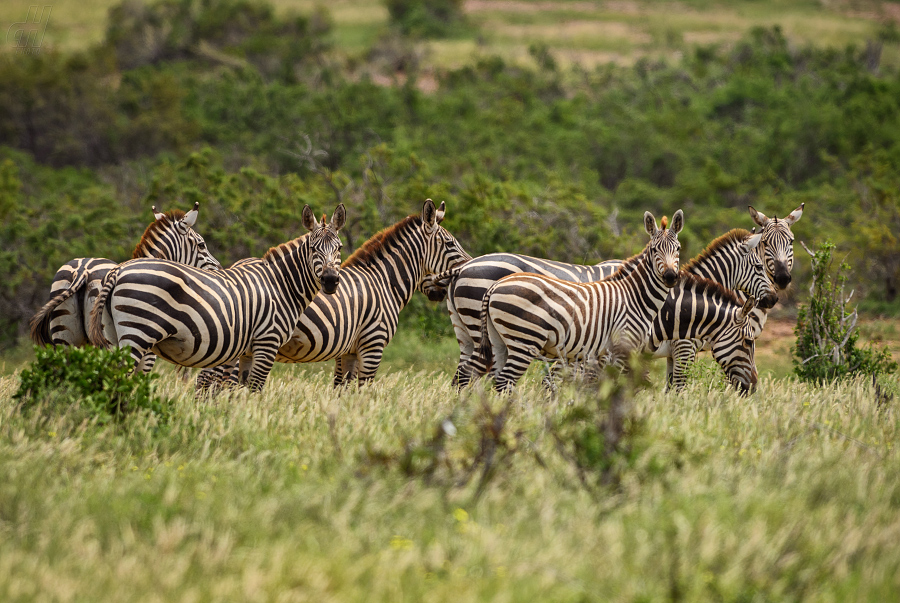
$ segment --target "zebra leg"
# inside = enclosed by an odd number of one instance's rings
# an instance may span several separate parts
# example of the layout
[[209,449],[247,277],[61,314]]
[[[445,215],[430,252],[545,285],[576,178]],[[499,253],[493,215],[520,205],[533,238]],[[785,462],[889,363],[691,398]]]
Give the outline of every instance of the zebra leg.
[[357,356],[354,354],[347,354],[340,357],[335,360],[335,371],[333,383],[333,387],[337,388],[352,382],[356,375],[357,363]]
[[667,365],[666,370],[666,377],[665,390],[668,391],[672,388],[674,375],[674,359],[670,348],[669,355],[666,356],[666,361]]
[[206,368],[200,371],[195,382],[195,397],[200,397],[208,393],[213,396],[217,391],[222,380],[224,370],[226,365],[222,365],[212,368]]
[[676,391],[680,391],[685,387],[687,379],[687,372],[696,360],[697,352],[697,347],[693,340],[678,340],[672,342],[671,348],[672,360],[674,366],[672,376],[671,387]]
[[364,351],[358,352],[358,358],[356,370],[358,383],[362,385],[373,380],[380,366],[382,360],[384,348],[383,346],[373,346]]
[[[270,342],[262,341],[253,345],[252,360],[252,364],[249,373],[249,386],[252,393],[261,393],[264,387],[275,360],[279,346],[278,342],[274,341]],[[241,357],[241,365],[244,365],[245,360]]]
[[495,372],[495,378],[494,389],[500,393],[511,392],[527,370],[531,363],[538,354],[533,345],[504,347],[502,358],[498,352],[498,346],[494,344]]

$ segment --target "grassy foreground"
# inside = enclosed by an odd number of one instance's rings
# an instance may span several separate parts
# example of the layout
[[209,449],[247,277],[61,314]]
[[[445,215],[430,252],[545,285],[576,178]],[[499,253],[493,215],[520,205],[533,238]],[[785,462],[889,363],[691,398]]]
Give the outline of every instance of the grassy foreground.
[[333,392],[327,372],[285,371],[274,377],[260,397],[241,393],[210,402],[193,402],[189,388],[165,370],[158,391],[176,399],[171,424],[159,430],[148,417],[137,417],[118,428],[100,429],[85,423],[78,410],[22,417],[11,400],[17,378],[0,378],[0,601],[538,601],[754,601],[758,600],[895,601],[900,590],[900,468],[898,398],[879,406],[869,384],[854,383],[818,388],[766,377],[755,397],[743,398],[696,383],[680,396],[661,394],[657,384],[634,401],[645,421],[648,446],[626,471],[619,487],[588,492],[559,453],[545,425],[589,393],[564,387],[557,400],[548,400],[534,379],[524,385],[506,430],[523,434],[479,499],[473,483],[459,489],[440,477],[431,482],[366,460],[402,452],[405,440],[426,441],[443,418],[451,416],[459,431],[447,444],[448,463],[461,462],[473,453],[476,410],[484,399],[499,408],[500,400],[477,392],[458,397],[442,373],[390,373],[362,391]]

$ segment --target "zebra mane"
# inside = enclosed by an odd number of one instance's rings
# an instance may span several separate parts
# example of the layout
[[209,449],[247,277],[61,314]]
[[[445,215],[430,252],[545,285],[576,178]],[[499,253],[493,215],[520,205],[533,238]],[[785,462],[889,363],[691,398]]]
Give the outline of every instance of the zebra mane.
[[693,291],[700,295],[707,295],[715,299],[720,299],[724,301],[730,302],[739,307],[743,306],[743,302],[733,290],[727,288],[715,281],[700,277],[682,270],[680,274],[680,278],[678,287],[684,290]]
[[646,255],[647,248],[645,247],[638,253],[622,261],[622,265],[611,275],[603,280],[612,281],[624,279],[634,271],[635,265]]
[[715,239],[701,252],[681,267],[683,272],[689,270],[712,256],[721,249],[735,243],[743,242],[751,233],[745,229],[737,228],[726,233]]
[[145,230],[141,238],[137,244],[133,252],[132,259],[134,259],[146,257],[145,249],[153,235],[164,230],[179,220],[183,219],[186,213],[181,210],[174,209],[164,213],[164,217],[153,221]]
[[411,215],[396,223],[378,232],[365,242],[349,257],[343,262],[341,267],[364,265],[371,261],[381,250],[387,247],[411,226],[417,226],[422,223],[419,215]]

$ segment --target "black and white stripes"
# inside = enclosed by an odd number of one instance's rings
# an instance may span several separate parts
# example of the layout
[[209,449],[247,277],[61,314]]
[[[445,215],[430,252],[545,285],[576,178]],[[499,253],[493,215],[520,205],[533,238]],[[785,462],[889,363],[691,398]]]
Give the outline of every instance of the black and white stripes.
[[[88,322],[91,309],[107,273],[119,264],[104,258],[75,258],[58,270],[51,284],[51,298],[34,316],[30,322],[32,340],[39,345],[53,344],[80,347],[88,344]],[[148,226],[133,252],[132,258],[161,258],[207,270],[218,270],[222,266],[208,250],[204,240],[193,228],[199,213],[199,203],[195,203],[194,208],[186,213],[177,210],[161,213],[152,208],[155,220]]]
[[587,283],[573,283],[535,274],[514,274],[499,281],[486,293],[482,306],[482,342],[480,353],[484,366],[493,363],[494,388],[505,392],[513,388],[537,355],[576,362],[597,361],[622,365],[627,353],[644,348],[652,321],[678,279],[679,242],[677,236],[685,224],[681,209],[673,217],[672,227],[657,228],[655,218],[648,212],[644,215],[645,229],[652,238],[628,275],[623,278]]
[[302,223],[310,233],[270,249],[262,259],[244,260],[232,267],[218,272],[208,272],[163,260],[138,259],[127,262],[111,271],[91,314],[90,340],[96,345],[109,345],[101,323],[102,314],[109,311],[117,345],[130,347],[137,369],[142,369],[141,360],[149,351],[180,366],[211,367],[238,359],[252,361],[249,378],[250,387],[256,392],[263,388],[279,347],[287,341],[301,314],[320,290],[331,293],[337,288],[341,244],[337,233],[345,221],[344,206],[339,205],[329,225],[324,218],[320,225],[307,205],[302,211]]

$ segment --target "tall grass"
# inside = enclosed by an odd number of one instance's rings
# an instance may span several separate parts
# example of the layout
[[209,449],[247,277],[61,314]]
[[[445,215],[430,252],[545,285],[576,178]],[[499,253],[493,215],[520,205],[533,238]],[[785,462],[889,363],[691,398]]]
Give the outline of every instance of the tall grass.
[[476,502],[471,486],[458,488],[368,464],[369,450],[401,450],[406,441],[427,439],[441,421],[450,416],[460,430],[446,448],[451,462],[472,453],[464,430],[483,395],[496,408],[501,401],[479,391],[456,395],[444,373],[390,373],[362,390],[332,391],[327,372],[285,371],[273,377],[262,395],[239,393],[212,401],[193,401],[189,387],[167,373],[160,381],[161,393],[177,400],[171,423],[161,428],[149,416],[135,417],[116,429],[78,423],[79,413],[21,415],[11,400],[16,378],[0,378],[0,600],[154,601],[599,600],[622,601],[697,600],[893,600],[900,591],[900,473],[898,400],[880,403],[868,383],[854,382],[815,389],[789,380],[763,379],[756,395],[745,398],[697,384],[676,396],[654,390],[638,395],[635,410],[644,416],[650,444],[616,488],[595,493],[583,489],[546,430],[546,424],[588,393],[566,387],[550,401],[534,379],[525,381],[509,418],[510,429],[523,433],[519,448]]

